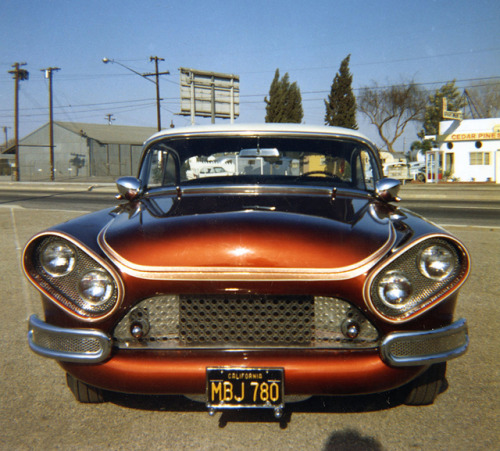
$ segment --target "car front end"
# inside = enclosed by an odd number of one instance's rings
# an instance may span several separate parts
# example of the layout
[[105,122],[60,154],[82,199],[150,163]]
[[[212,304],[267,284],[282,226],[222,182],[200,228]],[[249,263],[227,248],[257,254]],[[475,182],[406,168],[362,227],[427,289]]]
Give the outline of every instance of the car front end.
[[[445,362],[464,353],[468,345],[466,320],[453,318],[458,292],[469,272],[470,260],[465,247],[453,236],[416,215],[391,204],[397,200],[397,182],[382,178],[377,152],[365,137],[343,129],[276,126],[193,128],[156,134],[146,143],[138,178],[124,178],[117,182],[123,201],[119,206],[58,225],[33,237],[24,249],[23,264],[26,275],[42,294],[45,318],[30,317],[29,346],[39,354],[57,360],[68,375],[68,383],[79,401],[98,402],[106,391],[142,394],[171,394],[202,395],[210,412],[227,408],[272,408],[279,417],[290,396],[369,394],[408,386],[408,404],[432,403],[439,389],[434,372],[443,378]],[[193,177],[209,166],[225,168],[221,176]]]

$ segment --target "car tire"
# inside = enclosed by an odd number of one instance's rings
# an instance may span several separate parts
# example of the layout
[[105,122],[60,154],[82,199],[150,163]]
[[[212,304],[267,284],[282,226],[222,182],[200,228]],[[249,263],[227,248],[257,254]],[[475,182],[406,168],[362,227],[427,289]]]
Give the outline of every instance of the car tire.
[[82,403],[104,403],[104,395],[103,390],[96,387],[91,386],[75,378],[71,375],[67,373],[66,378],[67,384],[74,396],[76,400]]
[[426,181],[426,176],[424,174],[420,173],[416,176],[417,181],[425,183]]
[[410,405],[427,405],[432,404],[442,389],[445,385],[446,362],[434,364],[410,384],[405,400],[405,404]]

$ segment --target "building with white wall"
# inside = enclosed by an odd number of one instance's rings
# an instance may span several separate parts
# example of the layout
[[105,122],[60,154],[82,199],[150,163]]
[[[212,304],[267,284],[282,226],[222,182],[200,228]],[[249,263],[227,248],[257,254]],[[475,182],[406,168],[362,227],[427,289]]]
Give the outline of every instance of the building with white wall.
[[491,118],[487,119],[451,120],[440,122],[440,133],[437,139],[437,143],[441,160],[440,164],[444,175],[450,178],[461,181],[492,182],[500,183],[500,118]]

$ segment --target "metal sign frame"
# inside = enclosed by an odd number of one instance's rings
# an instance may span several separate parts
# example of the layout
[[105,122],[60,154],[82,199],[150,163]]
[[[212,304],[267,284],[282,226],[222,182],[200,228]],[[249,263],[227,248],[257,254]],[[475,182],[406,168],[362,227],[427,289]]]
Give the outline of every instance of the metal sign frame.
[[198,70],[179,67],[180,75],[180,86],[181,108],[180,115],[191,116],[191,123],[194,124],[196,116],[205,117],[210,117],[215,124],[215,118],[221,118],[230,119],[232,124],[235,118],[239,116],[239,76],[231,74],[225,74]]

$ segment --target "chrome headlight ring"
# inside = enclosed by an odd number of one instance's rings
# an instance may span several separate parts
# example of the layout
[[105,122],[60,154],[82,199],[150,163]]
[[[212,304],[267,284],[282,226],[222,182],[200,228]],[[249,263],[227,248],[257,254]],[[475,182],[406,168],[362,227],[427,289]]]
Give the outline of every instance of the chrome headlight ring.
[[470,266],[468,253],[462,244],[451,236],[433,235],[423,237],[397,252],[382,264],[370,275],[365,283],[364,294],[365,300],[372,311],[377,315],[390,322],[403,322],[408,321],[421,314],[455,291],[466,280]]

